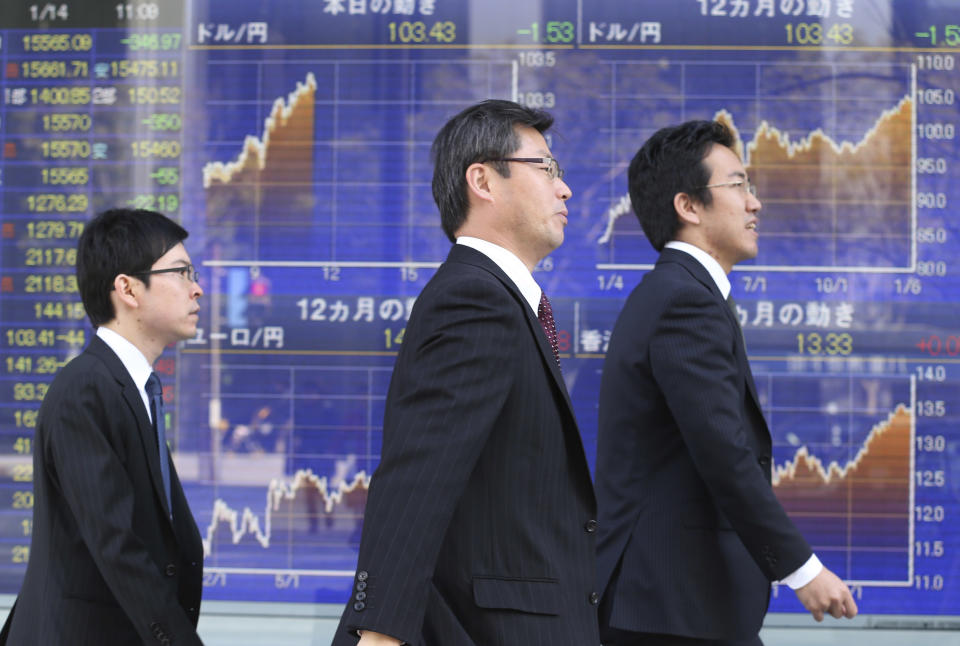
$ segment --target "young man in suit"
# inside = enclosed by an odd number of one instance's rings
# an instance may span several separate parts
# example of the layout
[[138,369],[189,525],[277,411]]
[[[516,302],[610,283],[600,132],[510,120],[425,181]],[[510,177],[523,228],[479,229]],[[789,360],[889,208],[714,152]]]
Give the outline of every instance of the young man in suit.
[[598,452],[596,470],[600,530],[598,554],[599,585],[603,592],[600,614],[604,643],[618,646],[691,645],[757,645],[772,581],[784,581],[819,622],[825,614],[853,617],[858,610],[846,585],[822,565],[779,504],[771,487],[771,437],[760,408],[738,319],[727,301],[731,289],[727,275],[735,264],[758,254],[758,215],[761,205],[736,151],[733,134],[719,122],[694,121],[658,131],[642,146],[629,167],[628,184],[633,207],[650,242],[661,254],[656,264],[629,296],[614,328],[604,366],[599,406]]
[[166,423],[147,394],[156,382],[151,367],[167,345],[196,336],[201,286],[182,242],[188,232],[161,214],[140,210],[117,209],[104,212],[88,223],[78,242],[77,279],[83,304],[96,332],[85,351],[67,364],[54,379],[40,408],[34,441],[34,508],[30,558],[22,588],[0,640],[13,645],[202,644],[196,631],[202,588],[202,543],[172,462],[157,436]]
[[579,433],[560,368],[549,305],[531,274],[535,265],[563,242],[570,191],[542,133],[552,124],[552,116],[511,102],[489,100],[462,111],[444,126],[435,140],[433,189],[444,231],[454,243],[448,258],[419,295],[408,323],[387,396],[381,461],[371,483],[355,580],[334,644],[367,646],[406,643],[412,646],[515,646],[520,643],[583,646],[598,644],[595,583],[595,499]]

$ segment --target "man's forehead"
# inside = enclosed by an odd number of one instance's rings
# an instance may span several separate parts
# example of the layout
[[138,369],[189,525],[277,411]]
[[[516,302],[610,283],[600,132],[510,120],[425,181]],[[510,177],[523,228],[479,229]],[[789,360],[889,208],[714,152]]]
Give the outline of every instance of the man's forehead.
[[519,125],[514,127],[516,133],[519,139],[520,149],[527,149],[548,156],[550,152],[543,135],[537,130],[529,126],[521,126]]
[[180,242],[171,248],[156,261],[159,262],[175,262],[179,261],[185,264],[190,264],[190,258],[183,243]]
[[703,160],[712,173],[734,176],[747,176],[742,162],[736,152],[725,146],[714,144],[708,154]]

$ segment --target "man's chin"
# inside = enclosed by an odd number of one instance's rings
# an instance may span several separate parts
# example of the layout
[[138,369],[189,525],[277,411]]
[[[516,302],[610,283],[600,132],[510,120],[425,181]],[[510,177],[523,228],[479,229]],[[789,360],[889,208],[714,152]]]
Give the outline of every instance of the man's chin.
[[553,241],[554,245],[552,250],[559,248],[563,244],[565,237],[564,230],[561,228],[557,233]]

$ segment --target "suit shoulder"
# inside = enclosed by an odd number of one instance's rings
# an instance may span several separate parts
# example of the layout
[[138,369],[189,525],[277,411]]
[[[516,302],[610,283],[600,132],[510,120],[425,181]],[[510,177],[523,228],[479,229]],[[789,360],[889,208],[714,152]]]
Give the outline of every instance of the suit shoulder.
[[70,378],[81,379],[85,377],[88,379],[97,380],[107,377],[113,377],[112,373],[105,361],[94,353],[90,351],[84,351],[67,362],[60,370],[57,374],[57,376],[63,375]]
[[678,262],[659,262],[653,270],[649,272],[644,276],[644,280],[655,284],[670,285],[674,287],[681,287],[686,286],[700,288],[707,288],[689,268]]
[[67,401],[65,402],[78,401],[80,392],[97,391],[103,391],[110,384],[116,383],[116,379],[101,359],[89,352],[84,352],[72,359],[59,370],[51,382],[44,399],[52,402]]
[[518,298],[503,280],[490,270],[473,264],[454,262],[447,262],[442,265],[424,288],[417,300],[418,303],[475,303],[480,306],[491,306],[502,307],[506,304],[517,302]]
[[625,308],[641,308],[645,310],[667,308],[679,303],[706,303],[717,299],[710,289],[691,274],[686,268],[676,263],[663,263],[657,265],[655,269],[645,274],[640,283],[634,288],[629,296]]
[[437,281],[442,282],[480,281],[487,284],[498,284],[502,285],[502,280],[494,272],[492,261],[490,267],[483,266],[479,264],[457,261],[447,261],[440,266],[431,282]]

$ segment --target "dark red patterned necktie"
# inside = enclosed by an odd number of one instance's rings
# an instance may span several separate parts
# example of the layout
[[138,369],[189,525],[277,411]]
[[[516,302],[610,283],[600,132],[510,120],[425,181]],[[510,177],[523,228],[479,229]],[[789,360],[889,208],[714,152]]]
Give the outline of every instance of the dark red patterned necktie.
[[557,333],[551,305],[545,293],[546,292],[542,292],[538,310],[538,319],[542,326],[547,338],[550,343],[558,367],[561,367],[560,363]]

